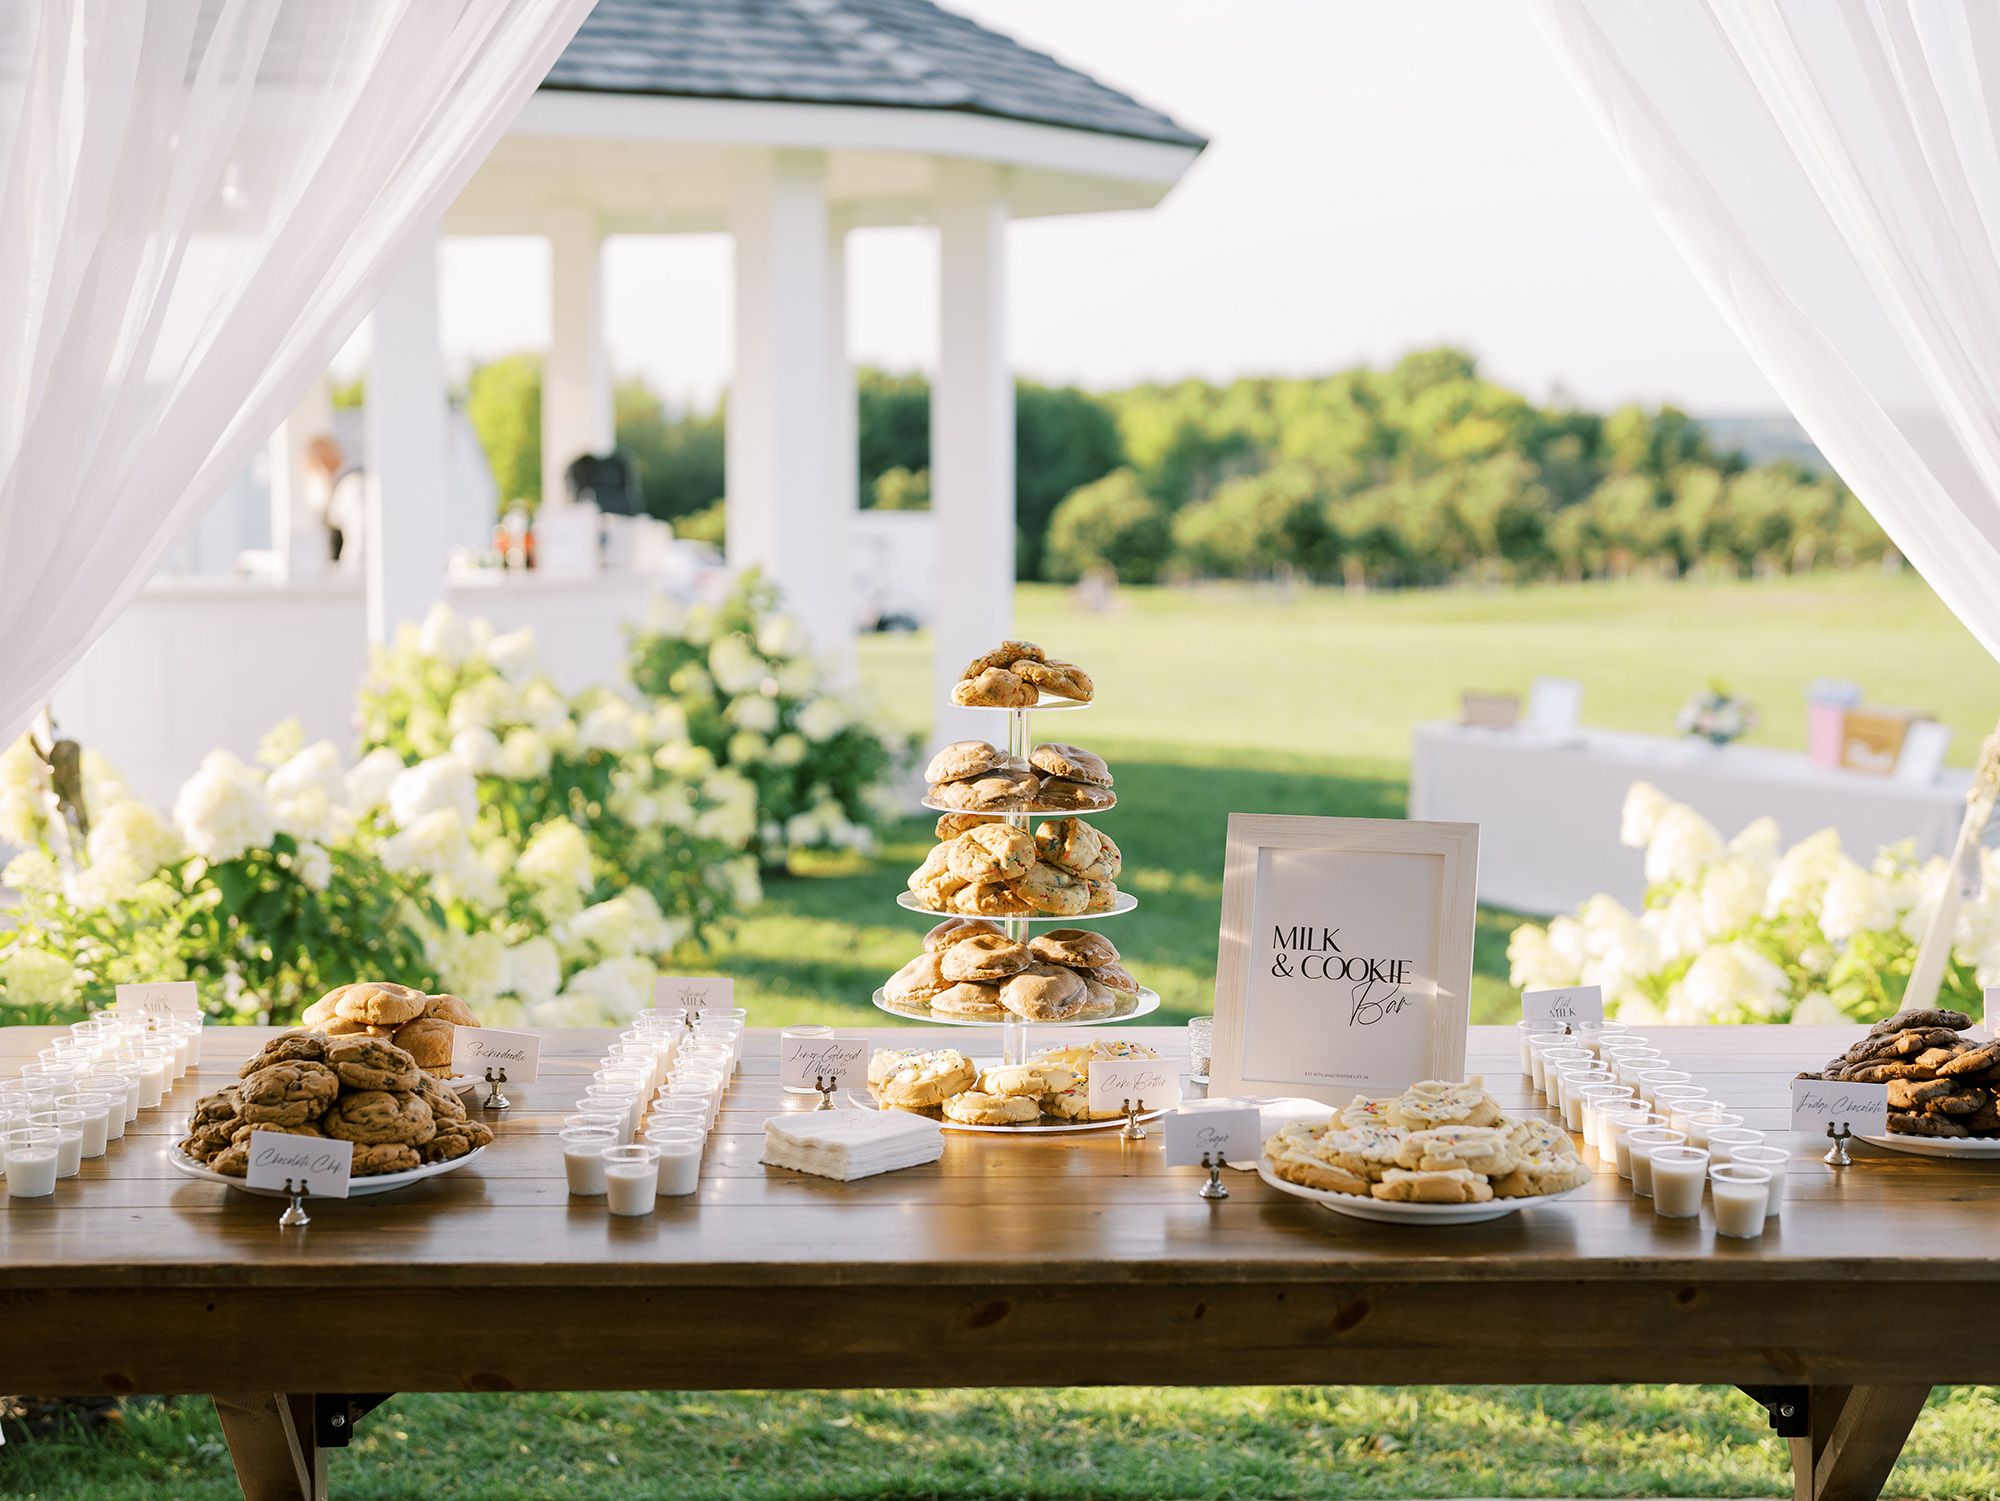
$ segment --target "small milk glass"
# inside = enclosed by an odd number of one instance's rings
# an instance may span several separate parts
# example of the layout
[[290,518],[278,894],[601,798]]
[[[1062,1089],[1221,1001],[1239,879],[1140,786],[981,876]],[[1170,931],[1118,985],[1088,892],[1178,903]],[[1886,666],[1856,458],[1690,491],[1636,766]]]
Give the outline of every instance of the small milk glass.
[[83,1158],[98,1158],[105,1154],[110,1136],[112,1117],[116,1115],[118,1131],[122,1134],[124,1100],[122,1090],[117,1093],[78,1090],[65,1099],[65,1108],[76,1110],[83,1115]]
[[673,1115],[698,1115],[704,1123],[704,1129],[712,1126],[719,1109],[719,1092],[663,1089],[655,1098],[653,1108],[655,1113]]
[[1583,1100],[1581,1090],[1590,1085],[1614,1082],[1609,1072],[1600,1068],[1580,1069],[1561,1070],[1561,1106],[1565,1127],[1574,1133],[1581,1133],[1583,1126],[1582,1114]]
[[85,1113],[77,1109],[58,1108],[32,1113],[29,1118],[30,1127],[57,1130],[58,1137],[57,1178],[75,1177],[80,1171],[83,1154]]
[[1593,1063],[1587,1052],[1571,1043],[1561,1047],[1544,1047],[1541,1054],[1542,1062],[1542,1076],[1538,1086],[1550,1099],[1551,1104],[1555,1103],[1555,1092],[1559,1087],[1557,1076],[1562,1068],[1582,1063]]
[[1691,1146],[1660,1146],[1653,1150],[1650,1162],[1655,1215],[1661,1218],[1691,1218],[1699,1215],[1710,1159],[1708,1151]]
[[1621,1082],[1633,1085],[1636,1092],[1643,1088],[1642,1074],[1670,1068],[1669,1062],[1654,1049],[1634,1050],[1631,1054],[1617,1054],[1607,1062]]
[[1562,1051],[1571,1047],[1568,1035],[1560,1031],[1533,1034],[1529,1039],[1530,1067],[1530,1078],[1536,1090],[1545,1090],[1545,1065],[1547,1054],[1551,1051]]
[[1698,1146],[1707,1151],[1710,1134],[1716,1128],[1741,1127],[1746,1117],[1717,1108],[1683,1115],[1676,1111],[1677,1128],[1687,1132],[1690,1146]]
[[1766,1133],[1740,1127],[1717,1127],[1709,1129],[1707,1144],[1713,1163],[1726,1164],[1735,1160],[1735,1153],[1739,1150],[1763,1145]]
[[184,1034],[188,1041],[187,1063],[189,1067],[198,1067],[202,1056],[202,1042],[205,1034],[206,1014],[198,1012],[193,1014],[178,1016],[173,1019],[172,1025],[175,1030]]
[[52,1128],[16,1125],[9,1128],[0,1139],[0,1151],[4,1151],[7,1167],[8,1196],[15,1198],[45,1197],[55,1192],[61,1132]]
[[142,1065],[136,1061],[113,1059],[99,1062],[94,1068],[93,1079],[118,1078],[122,1080],[126,1095],[125,1108],[125,1120],[128,1125],[136,1120],[143,1092]]
[[1686,1133],[1661,1127],[1632,1128],[1627,1134],[1634,1195],[1640,1197],[1653,1197],[1653,1186],[1651,1168],[1651,1157],[1656,1150],[1686,1145]]
[[1633,1130],[1668,1126],[1667,1118],[1635,1104],[1633,1108],[1609,1113],[1605,1116],[1604,1129],[1612,1144],[1612,1155],[1618,1177],[1629,1180],[1632,1176],[1630,1134]]
[[1610,1109],[1622,1107],[1626,1102],[1635,1100],[1631,1086],[1607,1082],[1584,1086],[1581,1091],[1583,1132],[1585,1143],[1597,1151],[1601,1157],[1610,1158],[1611,1150],[1603,1135],[1603,1113]]
[[1781,1148],[1760,1144],[1734,1147],[1731,1157],[1731,1164],[1760,1168],[1771,1174],[1766,1214],[1770,1218],[1780,1214],[1789,1153]]
[[645,1130],[641,1135],[650,1141],[656,1132],[675,1130],[692,1130],[706,1136],[708,1126],[707,1113],[703,1110],[686,1111],[678,1110],[669,1111],[656,1108],[647,1115]]
[[604,1151],[619,1146],[618,1131],[609,1127],[567,1127],[560,1134],[563,1152],[568,1192],[573,1196],[596,1197],[606,1193],[603,1158]]
[[606,1183],[607,1209],[611,1214],[624,1217],[637,1217],[653,1213],[658,1194],[661,1148],[649,1142],[606,1147],[601,1153],[602,1170]]
[[1689,1086],[1692,1082],[1692,1075],[1684,1071],[1669,1069],[1647,1069],[1636,1074],[1634,1081],[1639,1091],[1640,1098],[1657,1109],[1657,1096],[1660,1089]]
[[1731,1162],[1712,1165],[1709,1170],[1717,1234],[1735,1238],[1755,1238],[1764,1234],[1772,1175],[1762,1167]]
[[[1656,1084],[1651,1091],[1653,1108],[1671,1115],[1676,1102],[1692,1100],[1705,1100],[1711,1098],[1706,1087],[1690,1083]],[[1648,1094],[1646,1086],[1643,1081],[1640,1087],[1642,1099]]]
[[655,1133],[649,1133],[648,1144],[657,1148],[660,1154],[660,1176],[658,1190],[660,1196],[683,1196],[693,1194],[697,1189],[705,1139],[702,1133],[687,1129],[675,1130],[663,1129]]
[[622,1127],[624,1116],[620,1113],[605,1111],[587,1111],[565,1116],[562,1121],[562,1128],[589,1127],[607,1128],[617,1132]]

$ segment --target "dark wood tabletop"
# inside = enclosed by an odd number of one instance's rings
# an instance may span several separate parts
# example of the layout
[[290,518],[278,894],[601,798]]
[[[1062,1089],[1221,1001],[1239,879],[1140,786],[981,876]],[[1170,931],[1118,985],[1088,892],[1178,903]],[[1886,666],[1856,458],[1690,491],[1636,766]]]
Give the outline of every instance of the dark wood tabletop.
[[[181,1176],[167,1160],[195,1098],[228,1082],[270,1029],[209,1029],[202,1066],[50,1199],[0,1199],[0,1348],[8,1390],[44,1393],[285,1392],[967,1385],[1688,1381],[1917,1391],[1939,1382],[2000,1381],[2000,1163],[1938,1161],[1855,1144],[1851,1168],[1826,1167],[1823,1141],[1796,1142],[1784,1211],[1759,1241],[1718,1238],[1711,1219],[1662,1221],[1604,1164],[1583,1193],[1492,1222],[1458,1227],[1378,1225],[1341,1217],[1231,1171],[1226,1202],[1197,1198],[1202,1172],[1164,1167],[1160,1130],[1138,1143],[1108,1131],[1010,1138],[950,1132],[939,1163],[845,1184],[760,1166],[763,1120],[816,1102],[779,1090],[774,1031],[753,1031],[708,1150],[698,1194],[629,1221],[567,1194],[556,1132],[611,1034],[580,1029],[547,1033],[540,1082],[514,1086],[494,1144],[468,1168],[379,1197],[313,1202],[310,1229],[280,1231],[278,1202]],[[1784,1131],[1790,1076],[1840,1050],[1859,1028],[1645,1028],[1666,1054],[1763,1131]],[[1521,1074],[1512,1028],[1473,1028],[1468,1064],[1513,1113],[1548,1114]],[[998,1056],[998,1030],[897,1027],[869,1035]],[[0,1071],[33,1054],[50,1029],[0,1029]],[[1184,1057],[1182,1029],[1133,1027],[1130,1033]]]

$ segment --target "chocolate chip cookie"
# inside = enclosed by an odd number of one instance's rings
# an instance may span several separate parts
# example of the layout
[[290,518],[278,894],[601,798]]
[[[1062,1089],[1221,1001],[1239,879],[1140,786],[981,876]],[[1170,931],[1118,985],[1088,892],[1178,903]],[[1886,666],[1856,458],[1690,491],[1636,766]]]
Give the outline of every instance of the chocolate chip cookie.
[[246,1077],[238,1087],[242,1101],[240,1115],[245,1122],[278,1126],[298,1126],[324,1115],[337,1095],[341,1084],[334,1070],[319,1062],[296,1061],[269,1065]]
[[437,1129],[434,1115],[425,1100],[417,1093],[365,1088],[342,1096],[321,1119],[321,1129],[328,1136],[365,1145],[400,1143],[414,1147],[432,1139]]
[[301,1029],[288,1032],[267,1042],[257,1053],[243,1063],[239,1070],[239,1077],[246,1078],[252,1073],[273,1064],[291,1061],[324,1062],[326,1038],[323,1033]]
[[1036,843],[1026,831],[1006,824],[987,824],[969,831],[953,841],[948,850],[947,865],[952,874],[971,884],[982,882],[1015,880],[1025,875],[1036,862]]
[[348,1036],[330,1039],[327,1048],[327,1064],[347,1087],[363,1091],[384,1090],[410,1091],[415,1089],[421,1076],[419,1065],[410,1054],[383,1039],[367,1036]]
[[952,701],[959,706],[1017,708],[1033,707],[1039,699],[1038,689],[1014,673],[999,667],[984,668],[977,676],[962,680],[953,687]]

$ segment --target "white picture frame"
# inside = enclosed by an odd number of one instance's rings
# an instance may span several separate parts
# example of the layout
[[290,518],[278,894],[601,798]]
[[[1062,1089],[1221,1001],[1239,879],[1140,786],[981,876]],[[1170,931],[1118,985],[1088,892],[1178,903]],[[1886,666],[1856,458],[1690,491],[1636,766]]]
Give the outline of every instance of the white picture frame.
[[1393,1094],[1422,1079],[1464,1078],[1477,897],[1478,824],[1232,813],[1228,823],[1209,1096],[1297,1096],[1343,1106],[1358,1094]]

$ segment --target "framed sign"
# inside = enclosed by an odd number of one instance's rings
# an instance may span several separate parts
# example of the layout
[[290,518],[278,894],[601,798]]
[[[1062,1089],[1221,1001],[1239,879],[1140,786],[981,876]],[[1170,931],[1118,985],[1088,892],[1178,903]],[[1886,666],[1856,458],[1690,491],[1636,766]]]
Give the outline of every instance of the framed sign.
[[1343,1106],[1357,1094],[1393,1094],[1420,1080],[1464,1077],[1476,903],[1478,825],[1465,823],[1231,814],[1228,827],[1209,1094],[1299,1096]]

